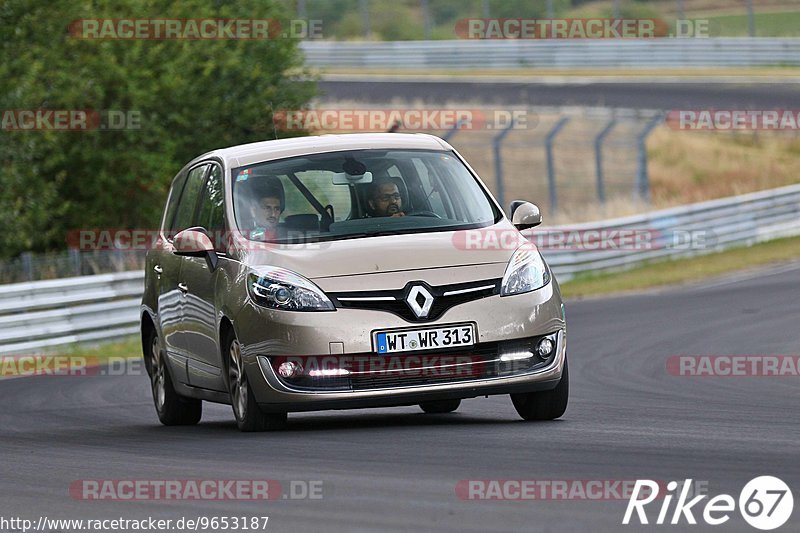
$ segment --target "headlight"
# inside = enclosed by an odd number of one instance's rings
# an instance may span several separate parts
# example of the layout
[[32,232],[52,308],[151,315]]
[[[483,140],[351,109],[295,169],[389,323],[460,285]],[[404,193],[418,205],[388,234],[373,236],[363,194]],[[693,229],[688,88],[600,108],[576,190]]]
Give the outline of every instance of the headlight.
[[501,285],[501,296],[514,295],[532,291],[543,287],[549,283],[551,278],[550,273],[537,249],[529,244],[524,244],[515,251],[508,264]]
[[297,311],[334,311],[335,307],[322,290],[309,280],[291,271],[277,267],[265,267],[249,272],[247,285],[250,296],[257,304],[270,308]]

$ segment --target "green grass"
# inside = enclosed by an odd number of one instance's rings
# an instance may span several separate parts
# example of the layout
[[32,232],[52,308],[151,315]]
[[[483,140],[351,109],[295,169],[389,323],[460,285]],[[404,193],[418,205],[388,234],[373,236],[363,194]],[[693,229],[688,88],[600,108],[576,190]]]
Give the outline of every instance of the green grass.
[[60,354],[77,357],[86,357],[101,363],[107,360],[112,359],[116,360],[124,358],[137,357],[142,357],[142,351],[141,340],[139,336],[131,336],[122,341],[110,343],[105,343],[94,345],[82,345],[72,346],[60,352]]
[[[780,12],[755,13],[755,22],[756,36],[765,37],[795,37],[800,36],[800,11]],[[709,20],[709,33],[711,37],[724,36],[748,36],[748,18],[746,14],[737,14],[735,15],[724,15],[703,17],[699,20]]]
[[[85,369],[112,364],[118,368],[125,367],[132,358],[142,358],[141,340],[136,336],[130,336],[121,341],[108,343],[75,345],[56,347],[41,355],[29,355],[21,358],[11,357],[0,357],[0,379],[22,375],[84,375]],[[137,371],[144,372],[144,364]]]
[[664,286],[698,281],[723,274],[760,266],[784,262],[800,258],[800,237],[791,237],[758,244],[748,247],[741,247],[697,257],[655,262],[643,265],[627,271],[614,273],[581,275],[561,285],[563,297],[570,298],[635,291]]

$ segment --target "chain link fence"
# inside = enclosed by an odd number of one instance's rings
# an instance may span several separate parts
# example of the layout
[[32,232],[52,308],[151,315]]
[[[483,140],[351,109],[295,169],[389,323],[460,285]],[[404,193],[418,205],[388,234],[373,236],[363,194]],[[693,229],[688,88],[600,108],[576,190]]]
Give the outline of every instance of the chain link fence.
[[25,252],[16,258],[0,262],[0,283],[6,284],[11,283],[119,272],[143,269],[146,250],[113,250],[81,251],[76,248],[61,252],[35,254],[31,252]]

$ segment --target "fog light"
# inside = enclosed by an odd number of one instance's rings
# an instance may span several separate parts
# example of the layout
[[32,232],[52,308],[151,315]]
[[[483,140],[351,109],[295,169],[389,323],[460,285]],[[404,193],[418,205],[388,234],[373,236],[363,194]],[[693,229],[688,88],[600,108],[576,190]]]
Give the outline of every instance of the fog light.
[[298,376],[302,373],[302,368],[299,364],[294,362],[288,361],[280,364],[278,368],[278,375],[285,379],[290,379],[294,378]]
[[539,341],[536,349],[537,353],[541,358],[545,359],[549,357],[552,353],[554,348],[554,344],[552,340],[546,337]]

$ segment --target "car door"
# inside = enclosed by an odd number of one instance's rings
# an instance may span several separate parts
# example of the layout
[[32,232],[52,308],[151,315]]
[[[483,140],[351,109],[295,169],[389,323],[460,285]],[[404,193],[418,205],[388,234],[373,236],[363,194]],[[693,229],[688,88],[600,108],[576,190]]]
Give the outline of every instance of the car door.
[[182,295],[177,287],[179,271],[181,262],[179,257],[174,255],[171,239],[171,235],[173,224],[187,177],[188,172],[181,172],[174,181],[170,192],[160,230],[158,240],[153,250],[148,254],[147,271],[148,278],[155,286],[156,300],[156,306],[155,310],[165,349],[168,354],[177,354],[179,349],[176,343],[176,335],[180,321],[180,307],[182,303]]
[[170,358],[171,366],[175,378],[182,383],[188,383],[187,372],[187,362],[190,355],[184,325],[186,292],[180,276],[184,258],[173,253],[172,239],[178,232],[191,226],[195,216],[198,201],[208,166],[206,163],[189,169],[174,215],[170,220],[165,220],[165,239],[164,250],[158,263],[160,270],[159,320],[167,354]]
[[[206,257],[188,257],[183,257],[180,280],[185,288],[183,319],[183,329],[187,348],[191,355],[187,367],[189,382],[192,386],[208,389],[222,391],[226,390],[221,361],[221,354],[217,338],[217,303],[215,297],[215,291],[218,269],[212,270]],[[221,237],[224,231],[224,209],[222,169],[218,163],[212,163],[206,179],[200,192],[198,208],[192,226],[205,229],[214,242],[220,257],[224,258],[225,252],[223,245],[224,241]]]

